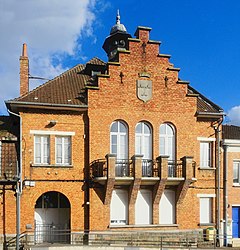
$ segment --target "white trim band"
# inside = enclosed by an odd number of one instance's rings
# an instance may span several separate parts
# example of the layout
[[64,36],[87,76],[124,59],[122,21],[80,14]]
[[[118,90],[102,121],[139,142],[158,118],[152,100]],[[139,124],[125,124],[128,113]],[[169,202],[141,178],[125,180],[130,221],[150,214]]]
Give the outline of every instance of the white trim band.
[[197,137],[197,140],[200,141],[207,141],[211,142],[212,141],[216,141],[216,138],[202,137]]
[[197,194],[197,197],[200,198],[212,198],[216,197],[216,194]]
[[75,134],[75,132],[67,131],[55,131],[39,130],[30,130],[30,134],[41,135],[54,135],[69,136],[74,136]]

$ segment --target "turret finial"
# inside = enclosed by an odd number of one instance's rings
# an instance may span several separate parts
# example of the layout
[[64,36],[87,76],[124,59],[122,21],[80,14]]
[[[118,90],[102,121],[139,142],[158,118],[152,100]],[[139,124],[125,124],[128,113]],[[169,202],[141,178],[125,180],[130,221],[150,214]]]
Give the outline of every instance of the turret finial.
[[120,13],[118,8],[117,13],[116,20],[116,24],[120,24]]

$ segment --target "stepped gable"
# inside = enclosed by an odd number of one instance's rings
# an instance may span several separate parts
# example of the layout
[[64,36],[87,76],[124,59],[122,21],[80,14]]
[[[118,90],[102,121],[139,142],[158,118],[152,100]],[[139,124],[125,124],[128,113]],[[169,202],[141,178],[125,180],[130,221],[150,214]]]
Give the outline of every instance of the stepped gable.
[[223,113],[223,109],[211,101],[196,90],[193,87],[189,86],[188,87],[188,94],[193,94],[197,95],[197,113],[200,114],[205,114],[203,113],[209,114],[207,113],[216,114]]
[[222,131],[222,133],[223,139],[231,139],[240,140],[240,126],[230,125],[223,125],[222,128],[223,133]]

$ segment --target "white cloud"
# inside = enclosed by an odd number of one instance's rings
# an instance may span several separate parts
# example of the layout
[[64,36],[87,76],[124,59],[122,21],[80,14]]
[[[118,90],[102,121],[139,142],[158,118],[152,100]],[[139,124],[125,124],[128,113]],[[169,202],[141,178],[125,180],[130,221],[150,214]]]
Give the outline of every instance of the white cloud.
[[[77,53],[81,58],[81,44],[77,44],[83,35],[87,36],[92,35],[92,25],[95,18],[94,12],[95,0],[82,0],[78,1],[74,0],[44,0],[38,1],[20,0],[10,0],[6,1],[0,1],[0,32],[1,36],[0,43],[1,52],[0,69],[0,114],[6,112],[5,109],[4,101],[19,96],[19,57],[20,57],[23,43],[27,43],[28,47],[28,53],[30,60],[30,65],[31,75],[35,75],[47,78],[52,78],[65,70],[62,65],[61,57],[68,55],[75,56]],[[31,88],[36,86],[30,86]]]
[[228,111],[227,116],[229,120],[229,122],[227,123],[234,125],[240,126],[240,106],[235,106],[233,107]]

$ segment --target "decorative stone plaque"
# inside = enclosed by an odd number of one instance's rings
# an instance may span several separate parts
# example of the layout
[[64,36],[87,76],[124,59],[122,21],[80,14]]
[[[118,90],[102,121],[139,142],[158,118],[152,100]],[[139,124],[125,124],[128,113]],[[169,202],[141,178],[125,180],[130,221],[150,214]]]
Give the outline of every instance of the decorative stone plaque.
[[137,80],[137,97],[141,100],[145,102],[149,101],[152,97],[152,81],[148,80]]

